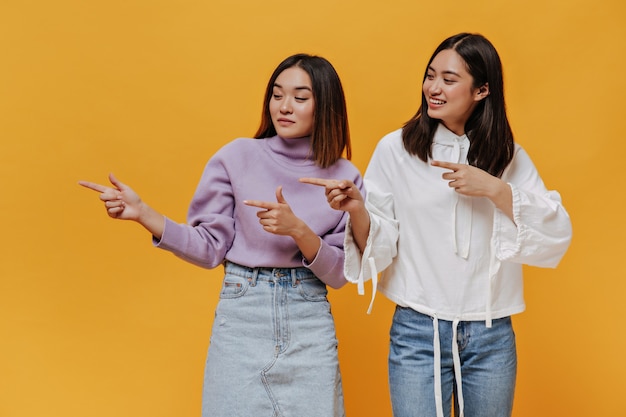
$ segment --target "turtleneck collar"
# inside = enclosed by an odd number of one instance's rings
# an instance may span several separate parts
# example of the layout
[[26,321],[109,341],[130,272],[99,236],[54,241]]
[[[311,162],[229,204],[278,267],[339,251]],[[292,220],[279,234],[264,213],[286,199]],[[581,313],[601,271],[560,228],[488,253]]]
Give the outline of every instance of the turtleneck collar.
[[311,147],[311,139],[309,136],[300,138],[285,139],[277,135],[273,137],[265,139],[265,140],[273,155],[282,161],[293,164],[300,165],[311,165],[315,164]]

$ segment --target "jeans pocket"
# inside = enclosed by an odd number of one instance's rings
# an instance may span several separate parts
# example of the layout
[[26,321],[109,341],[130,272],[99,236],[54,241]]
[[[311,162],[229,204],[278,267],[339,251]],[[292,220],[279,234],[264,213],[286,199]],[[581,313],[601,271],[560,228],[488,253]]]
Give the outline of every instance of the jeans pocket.
[[246,278],[235,275],[226,275],[223,281],[222,290],[221,288],[220,297],[222,299],[231,299],[240,297],[244,295],[247,290],[249,286],[249,282]]
[[301,295],[305,300],[310,301],[325,301],[327,297],[327,290],[326,286],[323,282],[318,279],[307,279],[299,281],[298,287]]

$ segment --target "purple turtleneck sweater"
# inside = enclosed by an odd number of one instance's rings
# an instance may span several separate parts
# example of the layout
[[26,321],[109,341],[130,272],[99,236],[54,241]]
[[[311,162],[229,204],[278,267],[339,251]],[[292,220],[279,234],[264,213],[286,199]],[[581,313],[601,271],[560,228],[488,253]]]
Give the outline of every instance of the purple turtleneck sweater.
[[[287,139],[276,136],[272,138],[260,139],[239,138],[222,147],[207,163],[188,211],[188,224],[178,224],[167,217],[161,241],[153,240],[156,246],[172,252],[184,260],[205,268],[214,268],[226,260],[249,267],[291,268],[306,266],[321,280],[332,287],[338,288],[346,282],[343,273],[344,256],[343,247],[344,234],[347,217],[346,213],[331,209],[327,203],[323,187],[300,183],[298,179],[302,177],[314,177],[351,180],[362,190],[362,180],[358,169],[350,162],[342,158],[328,168],[321,168],[313,161],[309,138]],[[279,185],[283,185],[283,196],[296,216],[303,220],[321,239],[321,247],[316,257],[310,264],[305,261],[292,237],[272,234],[263,230],[256,214],[260,209],[243,204],[243,200],[276,201],[275,190]]]

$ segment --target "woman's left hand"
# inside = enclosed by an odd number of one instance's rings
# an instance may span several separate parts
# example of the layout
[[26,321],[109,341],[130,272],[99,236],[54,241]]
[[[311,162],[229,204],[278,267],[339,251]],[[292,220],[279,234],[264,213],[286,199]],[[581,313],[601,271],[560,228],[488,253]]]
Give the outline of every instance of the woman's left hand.
[[470,165],[439,161],[432,161],[431,165],[451,170],[451,172],[446,172],[442,174],[442,178],[448,181],[448,185],[458,193],[469,196],[482,197],[489,197],[498,191],[502,182],[499,178],[495,177],[481,169]]
[[260,223],[267,232],[279,235],[286,235],[293,236],[294,232],[300,227],[302,227],[303,222],[294,214],[282,193],[282,185],[276,189],[276,202],[270,202],[255,200],[243,200],[244,204],[263,209],[257,212]]
[[244,200],[243,203],[249,206],[257,207],[263,209],[257,212],[260,223],[265,231],[278,235],[282,235],[289,236],[294,239],[304,258],[310,263],[315,259],[321,246],[321,238],[311,230],[308,225],[294,214],[282,193],[282,185],[276,188],[276,202],[269,202],[254,200]]
[[507,183],[500,179],[479,168],[470,165],[439,161],[432,161],[431,165],[451,170],[451,172],[445,172],[442,176],[443,179],[448,181],[448,185],[457,192],[464,195],[475,197],[485,197],[491,200],[497,208],[504,212],[513,221],[512,189]]

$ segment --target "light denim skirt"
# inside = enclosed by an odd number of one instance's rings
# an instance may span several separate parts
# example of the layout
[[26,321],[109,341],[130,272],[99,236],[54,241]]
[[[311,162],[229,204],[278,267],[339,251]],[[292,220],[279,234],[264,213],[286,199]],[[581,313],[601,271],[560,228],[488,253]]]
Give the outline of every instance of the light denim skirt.
[[213,326],[205,371],[202,410],[202,417],[345,417],[341,379],[338,361],[336,335],[325,284],[305,268],[250,268],[227,262],[225,266],[225,275]]

